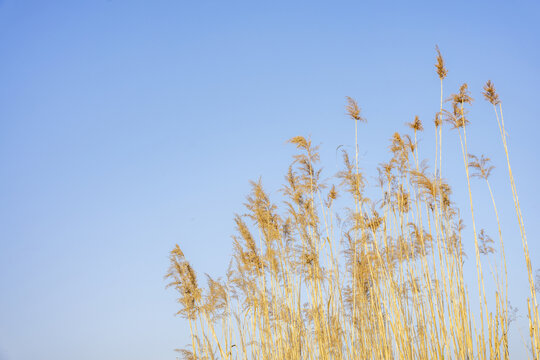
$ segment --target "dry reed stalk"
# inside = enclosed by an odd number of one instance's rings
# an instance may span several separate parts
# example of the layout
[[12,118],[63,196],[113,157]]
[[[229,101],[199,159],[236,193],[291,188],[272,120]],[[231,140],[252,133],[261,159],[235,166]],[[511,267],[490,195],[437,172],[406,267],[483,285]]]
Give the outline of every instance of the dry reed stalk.
[[[391,159],[379,167],[378,185],[382,198],[376,202],[367,196],[365,175],[360,171],[358,122],[366,122],[355,99],[347,98],[346,114],[355,122],[355,152],[353,161],[343,152],[344,169],[336,175],[340,183],[329,187],[321,179],[318,148],[301,135],[288,140],[299,150],[285,178],[283,209],[271,202],[260,182],[252,182],[252,192],[247,198],[245,215],[234,217],[238,235],[233,238],[234,254],[225,282],[208,278],[208,288],[203,291],[198,285],[196,275],[178,246],[171,251],[170,285],[180,293],[181,315],[190,321],[191,350],[182,350],[183,358],[196,359],[338,359],[509,359],[508,338],[509,317],[506,261],[500,219],[488,177],[491,170],[486,158],[470,156],[467,151],[466,117],[463,105],[472,102],[465,85],[451,99],[451,110],[443,110],[443,80],[448,74],[437,46],[437,72],[440,82],[441,107],[435,118],[435,158],[433,175],[421,159],[418,138],[424,126],[417,116],[409,125],[413,135],[395,133],[390,140]],[[459,211],[451,200],[452,190],[442,176],[442,116],[458,131],[466,176],[473,228],[481,329],[476,328],[464,273],[463,226]],[[480,256],[489,256],[493,249],[492,241],[484,231],[477,232],[470,178],[479,177],[485,180],[489,190],[498,226],[501,268],[493,268],[495,311],[491,312],[487,300]],[[538,314],[531,267],[520,208],[509,162],[503,121],[495,107],[507,160],[532,291],[529,313],[531,343],[538,359]],[[340,214],[335,209],[336,204],[352,200],[355,205]],[[500,105],[491,84],[486,91],[494,106]]]
[[524,224],[516,188],[515,181],[511,167],[505,129],[504,120],[502,109],[502,104],[492,82],[487,80],[483,94],[486,99],[493,105],[506,157],[508,170],[515,209],[518,221],[526,265],[531,298],[527,300],[528,302],[528,312],[530,336],[533,358],[535,360],[540,359],[540,319],[532,270]]

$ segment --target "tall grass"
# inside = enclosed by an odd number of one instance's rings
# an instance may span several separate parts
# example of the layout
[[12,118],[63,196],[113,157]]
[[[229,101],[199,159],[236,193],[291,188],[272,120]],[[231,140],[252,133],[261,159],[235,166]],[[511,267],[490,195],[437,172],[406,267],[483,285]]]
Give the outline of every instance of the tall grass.
[[[178,245],[170,253],[169,285],[179,291],[180,315],[187,319],[191,333],[191,345],[180,351],[186,359],[510,359],[508,335],[510,318],[507,267],[499,212],[489,179],[492,169],[489,158],[468,153],[467,108],[473,103],[466,83],[445,102],[443,96],[443,82],[447,73],[442,55],[437,47],[436,71],[441,83],[440,110],[435,117],[435,149],[433,170],[420,158],[418,137],[425,127],[417,116],[408,126],[411,134],[393,133],[390,142],[391,158],[378,167],[377,199],[367,197],[365,174],[359,170],[358,127],[365,121],[355,100],[347,98],[346,110],[355,127],[355,154],[342,153],[343,167],[330,185],[321,180],[318,148],[308,139],[298,136],[288,140],[298,151],[289,168],[282,191],[284,199],[280,206],[270,200],[260,181],[254,182],[246,203],[246,214],[235,218],[237,233],[233,238],[234,255],[224,280],[207,277],[207,288],[202,289],[193,270]],[[471,299],[464,271],[463,228],[464,221],[452,197],[451,187],[442,176],[442,126],[450,126],[455,131],[463,162],[471,211],[478,293]],[[530,287],[528,306],[530,353],[531,359],[540,360],[540,324],[537,299],[538,277],[535,283],[517,191],[511,167],[501,102],[489,80],[484,89],[484,97],[493,105],[505,153]],[[497,243],[482,229],[477,228],[471,180],[478,177],[488,188],[498,229]],[[491,270],[492,278],[485,277],[485,259],[498,253],[499,262]],[[343,210],[335,209],[338,196],[350,205]],[[494,284],[494,294],[487,294],[485,284],[488,280]]]

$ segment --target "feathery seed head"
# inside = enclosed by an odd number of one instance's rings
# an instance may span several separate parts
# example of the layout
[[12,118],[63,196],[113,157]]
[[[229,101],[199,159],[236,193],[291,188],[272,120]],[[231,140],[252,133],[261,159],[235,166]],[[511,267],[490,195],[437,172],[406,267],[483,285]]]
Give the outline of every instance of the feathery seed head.
[[468,91],[468,87],[467,83],[463,83],[460,87],[459,92],[458,94],[452,94],[450,97],[447,101],[452,101],[455,106],[457,104],[462,105],[466,103],[471,104],[473,100],[474,99],[470,96],[470,92]]
[[471,175],[473,177],[481,178],[487,180],[495,166],[490,165],[490,159],[482,155],[478,157],[472,154],[469,154],[469,167],[473,171]]
[[494,242],[489,235],[486,234],[484,229],[481,229],[481,230],[478,235],[479,242],[478,247],[479,245],[479,253],[483,255],[488,255],[495,252],[495,248],[492,245]]
[[[442,110],[445,117],[442,119],[450,124],[451,124],[453,129],[457,129],[462,127],[469,123],[469,121],[465,115],[468,112],[464,109],[463,109],[459,102],[454,101],[452,105],[452,112],[446,110]],[[458,96],[457,94],[452,96]]]
[[326,202],[325,202],[327,207],[330,208],[333,202],[337,197],[338,195],[335,185],[332,185],[332,186],[327,196]]
[[302,136],[296,136],[288,140],[288,142],[296,145],[298,149],[302,148],[303,149],[307,149],[308,147],[308,141]]
[[194,270],[191,266],[185,259],[183,254],[178,245],[171,251],[170,260],[170,266],[166,278],[172,279],[167,286],[174,287],[180,294],[178,301],[182,306],[181,310],[177,313],[189,319],[194,319],[197,315],[199,308],[198,302],[201,300],[202,289],[199,288],[196,275]]
[[422,123],[417,115],[416,117],[415,115],[414,121],[406,124],[408,127],[416,131],[421,131],[424,129]]
[[442,113],[440,112],[438,112],[435,114],[434,123],[437,129],[442,123]]
[[353,120],[357,121],[366,122],[366,119],[364,118],[360,115],[361,111],[361,110],[356,101],[352,98],[347,96],[346,98],[348,103],[346,107],[347,113]]
[[178,244],[176,244],[172,251],[171,249],[171,254],[172,256],[176,256],[183,259],[184,255]]
[[486,99],[488,101],[495,106],[499,104],[500,102],[499,96],[496,92],[494,85],[491,81],[492,80],[488,80],[484,86],[484,92],[482,93]]
[[437,62],[435,65],[439,78],[442,80],[447,76],[447,70],[444,65],[444,60],[442,56],[438,46],[436,46],[437,56]]
[[329,199],[330,197],[333,201],[334,200],[337,198],[337,192],[335,186],[336,185],[332,185],[332,187],[329,193]]

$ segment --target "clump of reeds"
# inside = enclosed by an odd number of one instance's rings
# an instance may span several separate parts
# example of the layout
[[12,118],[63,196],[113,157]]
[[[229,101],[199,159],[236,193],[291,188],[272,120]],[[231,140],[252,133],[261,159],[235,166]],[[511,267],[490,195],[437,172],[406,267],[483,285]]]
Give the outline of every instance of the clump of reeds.
[[[233,259],[224,281],[207,278],[208,286],[203,290],[199,285],[195,273],[177,245],[170,253],[171,266],[167,278],[180,295],[180,314],[189,321],[192,344],[180,352],[188,359],[509,359],[508,332],[514,311],[508,304],[507,272],[501,224],[489,179],[493,169],[488,157],[468,154],[466,128],[470,125],[466,109],[473,102],[466,83],[448,99],[449,109],[443,109],[443,80],[448,74],[438,47],[436,68],[441,84],[441,104],[435,118],[436,149],[433,170],[420,159],[418,137],[425,127],[417,115],[408,126],[414,134],[394,133],[390,140],[390,159],[378,167],[377,198],[367,196],[367,176],[360,170],[358,155],[358,123],[366,122],[356,101],[348,96],[346,111],[355,124],[355,158],[343,150],[343,169],[336,174],[334,183],[322,182],[318,148],[306,137],[298,136],[288,140],[299,150],[286,174],[281,204],[271,202],[260,181],[251,183],[252,189],[246,203],[246,214],[235,216],[237,235],[233,237]],[[445,122],[457,131],[468,186],[477,275],[479,313],[473,313],[463,266],[467,256],[464,251],[464,222],[452,197],[452,188],[442,176],[442,127]],[[501,103],[492,83],[488,80],[483,95],[494,106],[504,148],[520,230],[530,286],[530,298],[528,302],[529,333],[533,359],[540,359],[540,326],[536,296],[539,284],[538,273],[535,284],[515,182],[511,170]],[[485,181],[489,190],[498,227],[498,244],[482,229],[477,232],[470,181],[473,177]],[[496,293],[486,295],[482,260],[499,252],[500,264],[491,270]],[[341,210],[336,208],[338,202],[350,205]]]

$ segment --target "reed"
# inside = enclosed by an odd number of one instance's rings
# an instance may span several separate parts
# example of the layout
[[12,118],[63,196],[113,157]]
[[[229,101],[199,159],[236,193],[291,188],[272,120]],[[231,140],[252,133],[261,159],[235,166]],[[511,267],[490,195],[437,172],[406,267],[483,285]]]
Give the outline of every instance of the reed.
[[[180,307],[178,314],[188,320],[192,343],[179,353],[187,359],[510,359],[508,333],[514,310],[508,304],[508,275],[501,220],[489,179],[493,168],[488,157],[468,154],[467,128],[469,124],[466,107],[473,102],[466,83],[444,103],[443,98],[443,79],[448,75],[443,58],[437,46],[436,73],[440,80],[440,108],[435,117],[435,155],[432,171],[427,160],[420,160],[419,138],[425,127],[417,116],[407,125],[412,134],[394,132],[390,140],[390,159],[377,168],[376,197],[368,196],[366,176],[359,167],[359,127],[365,120],[356,101],[347,96],[346,112],[355,125],[355,154],[342,151],[343,167],[331,181],[322,181],[318,147],[307,138],[298,135],[288,141],[298,150],[286,175],[280,204],[271,201],[260,180],[252,183],[244,214],[235,216],[236,234],[233,238],[233,256],[224,280],[207,277],[207,287],[202,288],[193,269],[177,244],[170,254],[169,285],[178,291]],[[442,129],[448,123],[457,133],[456,139],[462,155],[468,193],[474,244],[478,303],[471,301],[464,266],[467,257],[464,251],[464,220],[452,196],[452,188],[443,176]],[[516,186],[511,167],[501,102],[492,83],[488,80],[483,95],[493,105],[505,152],[530,289],[528,307],[530,354],[534,360],[540,360],[540,323],[536,293],[539,289],[540,272],[533,273]],[[471,181],[475,178],[482,180],[488,188],[497,225],[498,243],[483,229],[478,230]],[[489,263],[491,278],[484,276],[484,265]],[[486,282],[493,284],[494,293],[486,293]],[[492,265],[497,252],[499,264]]]

